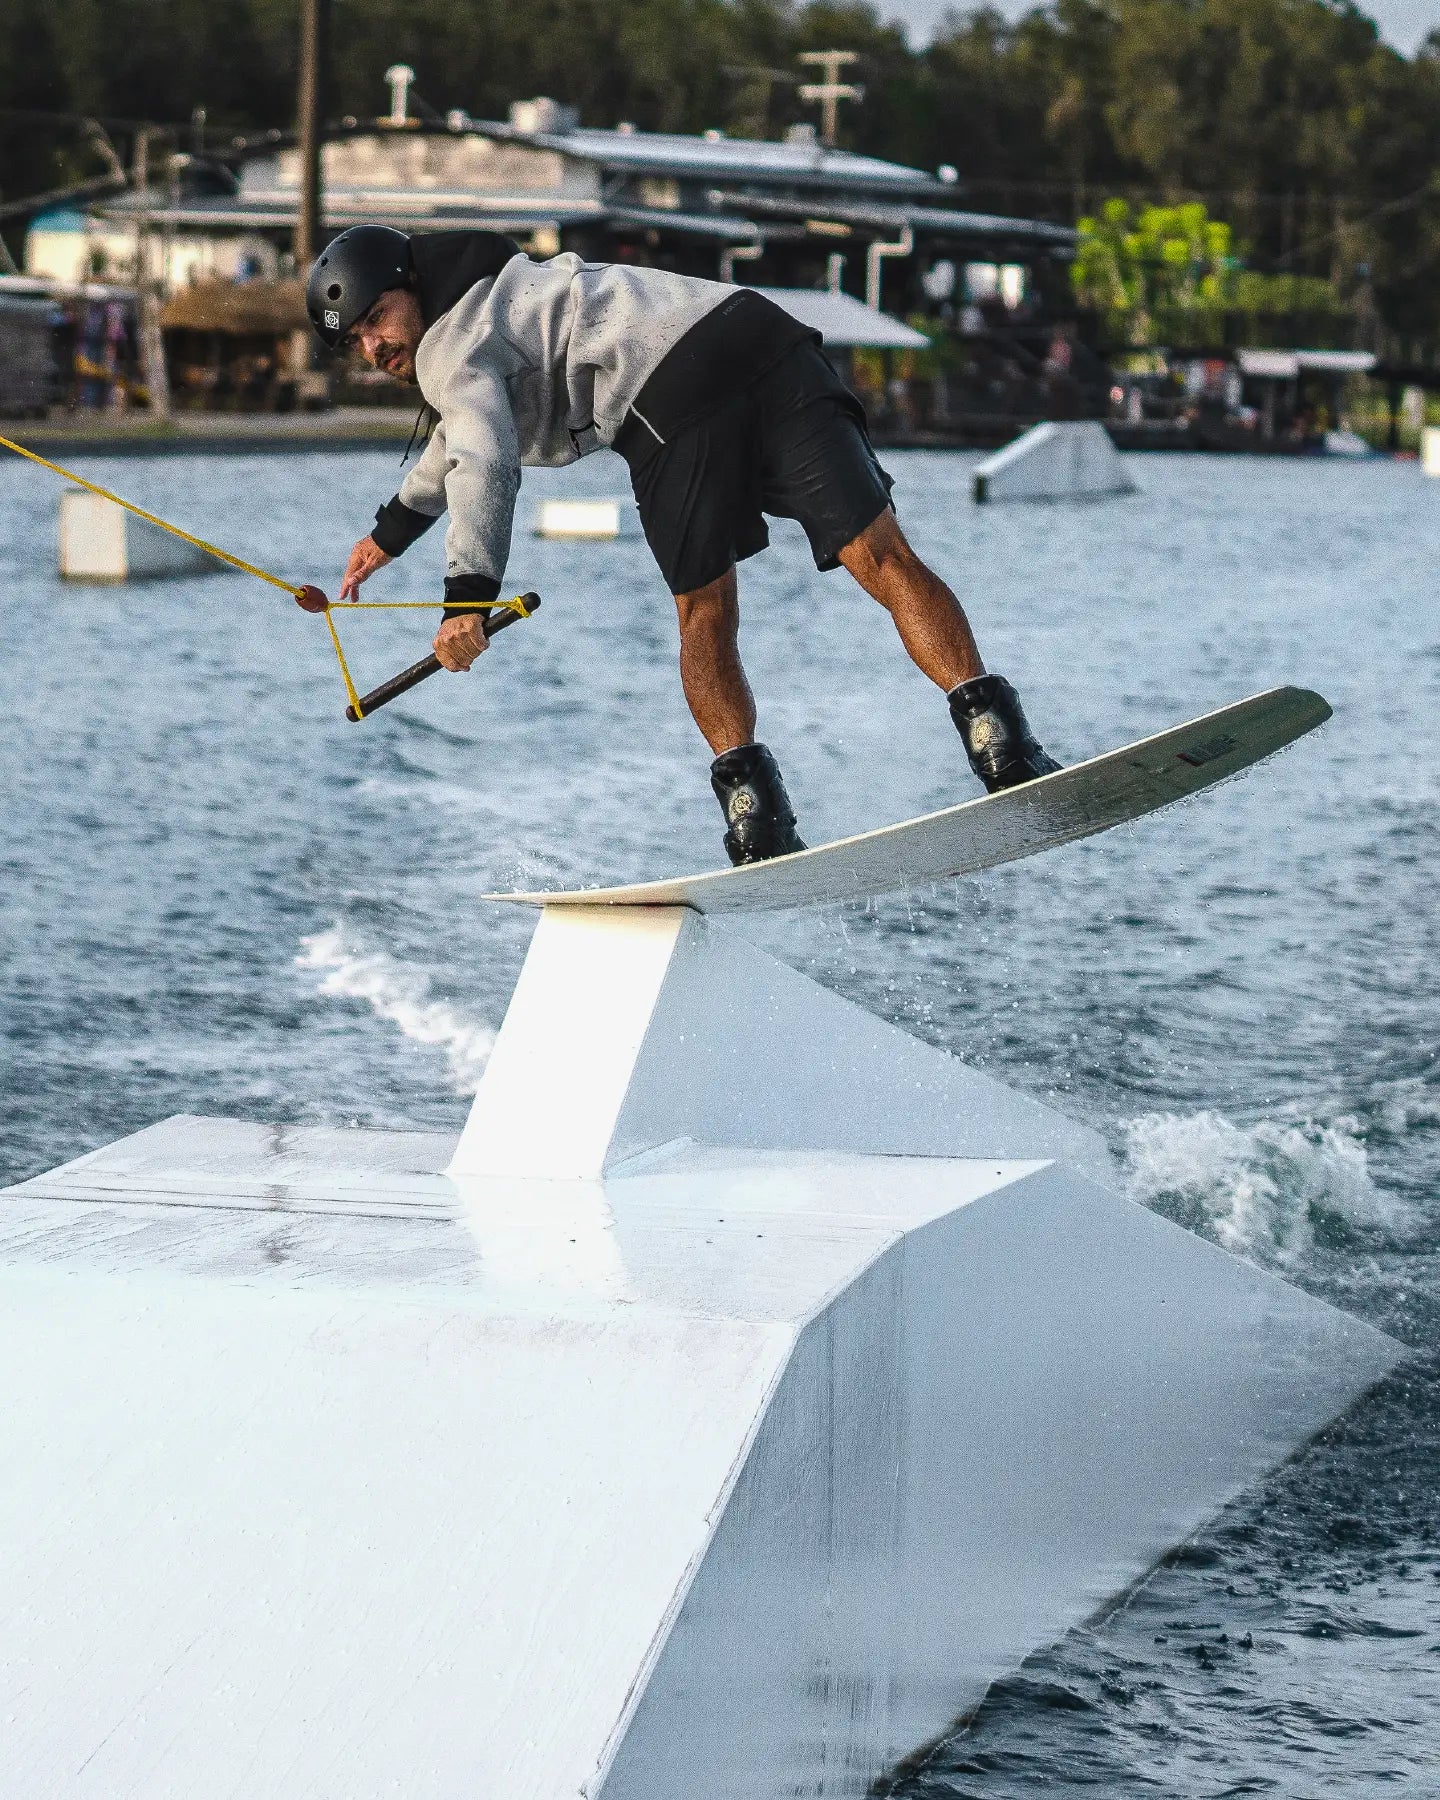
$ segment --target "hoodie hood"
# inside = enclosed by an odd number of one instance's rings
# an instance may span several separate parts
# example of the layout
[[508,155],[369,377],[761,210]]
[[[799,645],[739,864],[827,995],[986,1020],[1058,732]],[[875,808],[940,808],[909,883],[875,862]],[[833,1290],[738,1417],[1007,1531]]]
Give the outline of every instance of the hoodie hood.
[[424,326],[428,330],[480,281],[496,276],[509,261],[521,253],[516,242],[504,234],[482,230],[460,230],[411,236],[410,243],[411,265]]

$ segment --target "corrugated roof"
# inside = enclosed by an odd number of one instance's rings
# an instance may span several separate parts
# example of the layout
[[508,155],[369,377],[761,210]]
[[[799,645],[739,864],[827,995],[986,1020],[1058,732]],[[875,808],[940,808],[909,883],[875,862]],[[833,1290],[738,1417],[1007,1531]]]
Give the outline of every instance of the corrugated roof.
[[131,300],[136,296],[133,287],[95,282],[74,282],[47,276],[20,276],[0,275],[0,297],[8,295],[18,297],[81,298],[100,301],[115,299]]
[[528,133],[498,122],[477,121],[474,128],[487,136],[522,143],[628,171],[706,179],[742,179],[752,174],[757,178],[837,187],[886,188],[939,193],[944,186],[928,173],[888,161],[812,143],[698,136],[578,127],[568,131]]
[[[720,213],[690,213],[664,208],[615,206],[606,208],[599,216],[610,222],[628,224],[649,229],[670,230],[684,234],[713,238],[728,243],[763,242],[769,234],[752,220],[739,216]],[[782,227],[778,236],[791,235]]]
[[862,230],[877,230],[892,234],[908,227],[931,235],[1004,239],[1051,244],[1058,248],[1073,247],[1077,234],[1072,228],[1048,222],[948,208],[919,205],[887,205],[862,202],[824,202],[742,194],[718,188],[707,195],[713,204],[735,210],[742,209],[760,218],[795,220],[818,218]]
[[[406,228],[469,228],[529,230],[539,226],[562,226],[606,219],[608,212],[604,207],[568,204],[547,206],[531,199],[423,194],[390,190],[374,192],[331,190],[325,197],[325,225],[337,230],[356,223],[393,221]],[[176,206],[155,205],[147,210],[151,222],[183,229],[286,229],[293,227],[298,203],[297,194],[278,194],[259,203],[214,199],[182,201]],[[97,217],[130,217],[137,209],[129,200],[95,207]]]

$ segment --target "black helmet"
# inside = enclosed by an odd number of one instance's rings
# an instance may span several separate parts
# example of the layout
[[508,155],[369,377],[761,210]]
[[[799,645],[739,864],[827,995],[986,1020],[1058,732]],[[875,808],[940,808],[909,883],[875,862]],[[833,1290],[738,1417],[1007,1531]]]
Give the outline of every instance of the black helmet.
[[403,232],[381,225],[359,225],[341,232],[318,257],[310,271],[306,292],[306,311],[316,332],[331,349],[337,348],[355,323],[362,318],[382,293],[406,285],[411,273],[410,239]]

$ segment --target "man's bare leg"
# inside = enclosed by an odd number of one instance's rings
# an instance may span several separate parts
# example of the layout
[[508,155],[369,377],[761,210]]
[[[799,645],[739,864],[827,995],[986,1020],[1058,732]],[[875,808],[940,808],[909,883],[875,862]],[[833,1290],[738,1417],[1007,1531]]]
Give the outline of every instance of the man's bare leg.
[[739,612],[737,575],[733,565],[725,574],[698,590],[675,596],[680,628],[680,671],[685,697],[696,722],[715,756],[755,740],[756,706],[738,651]]
[[733,567],[704,588],[675,596],[680,624],[680,664],[683,688],[692,713],[714,754],[710,782],[726,819],[725,850],[734,864],[749,863],[804,850],[780,772],[769,749],[755,741],[756,707],[738,651],[739,606],[736,574]]
[[951,716],[963,742],[972,768],[990,793],[1058,770],[1060,765],[1048,756],[1030,728],[1013,687],[1003,677],[986,674],[966,616],[953,592],[924,564],[909,545],[892,512],[888,508],[840,552],[840,560],[861,586],[889,612],[905,647],[915,664],[947,694]]
[[887,508],[839,553],[841,563],[859,583],[891,616],[906,650],[919,669],[948,694],[961,683],[983,675],[984,667],[965,613],[951,589],[920,560],[907,541],[893,512]]

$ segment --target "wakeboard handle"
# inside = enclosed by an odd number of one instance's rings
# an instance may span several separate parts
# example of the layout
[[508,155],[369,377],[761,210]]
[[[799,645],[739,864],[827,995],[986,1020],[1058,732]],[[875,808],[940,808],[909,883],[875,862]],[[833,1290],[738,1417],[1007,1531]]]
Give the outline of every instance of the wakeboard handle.
[[[345,715],[348,721],[357,722],[438,672],[442,666],[436,656],[432,653],[379,685],[369,693],[361,697],[358,711],[354,705],[347,705]],[[484,630],[487,640],[510,625],[528,616],[540,607],[541,602],[539,594],[527,593],[521,597],[519,605],[512,604],[487,615],[484,620]]]

